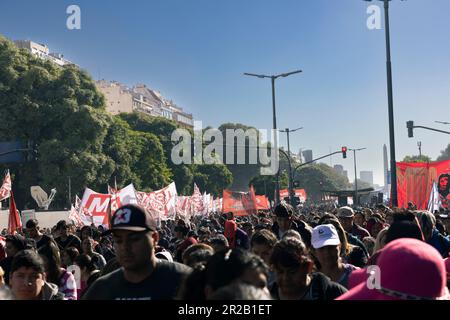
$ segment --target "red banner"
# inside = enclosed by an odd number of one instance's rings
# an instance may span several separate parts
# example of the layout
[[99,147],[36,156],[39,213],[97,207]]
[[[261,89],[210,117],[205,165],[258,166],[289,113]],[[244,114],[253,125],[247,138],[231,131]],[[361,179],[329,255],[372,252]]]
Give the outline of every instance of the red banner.
[[242,216],[252,214],[256,214],[257,210],[256,202],[256,198],[253,187],[251,187],[249,192],[245,193],[246,192],[236,192],[228,190],[223,191],[223,213],[232,212],[236,216]]
[[268,198],[264,195],[256,195],[256,206],[257,210],[269,210],[270,206],[269,207],[269,202]]
[[15,203],[13,193],[11,189],[10,194],[10,202],[8,226],[8,233],[11,234],[15,234],[17,230],[22,228],[22,225],[18,210]]
[[429,197],[431,190],[433,181],[436,181],[443,208],[449,209],[450,195],[449,196],[450,188],[449,180],[450,170],[450,160],[445,160],[445,161],[425,163],[417,163],[397,162],[397,187],[398,207],[408,207],[408,202],[411,202],[418,206],[417,208],[422,210],[427,208]]
[[[300,202],[305,202],[307,197],[306,192],[304,189],[295,189],[295,196],[300,198]],[[281,190],[280,191],[280,198],[282,199],[290,196],[289,195],[288,189],[283,189]]]

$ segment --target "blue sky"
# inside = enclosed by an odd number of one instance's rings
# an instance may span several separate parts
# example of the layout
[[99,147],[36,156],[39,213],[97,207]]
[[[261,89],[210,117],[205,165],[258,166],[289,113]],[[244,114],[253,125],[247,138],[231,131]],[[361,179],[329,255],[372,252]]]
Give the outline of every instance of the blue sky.
[[[291,135],[291,150],[312,149],[315,157],[337,150],[343,145],[353,148],[368,147],[358,154],[358,170],[374,170],[375,183],[383,184],[382,146],[389,143],[387,105],[384,30],[369,30],[366,25],[368,3],[361,0],[220,0],[171,0],[83,1],[45,0],[41,1],[1,0],[0,5],[0,33],[12,39],[27,39],[47,44],[51,50],[61,53],[91,73],[94,79],[116,80],[129,85],[145,83],[173,100],[205,125],[217,126],[226,122],[238,122],[264,129],[272,126],[270,81],[242,76],[244,72],[274,74],[302,69],[304,73],[277,80],[276,87],[278,128],[305,128]],[[448,135],[417,129],[413,139],[407,137],[406,120],[414,120],[416,124],[450,130],[450,126],[435,124],[435,120],[450,122],[450,38],[450,0],[411,0],[404,2],[393,0],[390,9],[394,92],[396,152],[398,161],[405,156],[418,153],[417,141],[422,141],[422,153],[436,158],[449,142]],[[66,8],[72,4],[80,5],[82,30],[66,29]],[[330,160],[332,164],[342,164],[353,180],[353,159],[350,153],[346,160],[337,155]],[[282,134],[280,141],[285,144],[286,137]]]

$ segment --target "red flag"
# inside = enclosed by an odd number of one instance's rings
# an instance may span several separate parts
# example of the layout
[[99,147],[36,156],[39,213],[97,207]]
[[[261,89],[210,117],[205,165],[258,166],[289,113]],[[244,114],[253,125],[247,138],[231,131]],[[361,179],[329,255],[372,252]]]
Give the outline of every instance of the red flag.
[[248,193],[244,194],[243,199],[243,203],[246,210],[248,214],[255,214],[257,213],[256,196],[253,186],[252,184]]
[[269,202],[268,198],[264,195],[257,195],[256,198],[256,205],[258,210],[269,210]]
[[10,234],[14,234],[18,229],[22,228],[22,225],[19,213],[16,207],[16,205],[14,199],[12,190],[11,189],[10,196],[10,206],[9,211],[10,211],[9,215],[8,226],[8,233]]
[[248,193],[242,192],[235,192],[228,190],[223,190],[223,213],[229,212],[233,212],[234,216],[242,216],[250,214],[256,214],[256,198],[254,193],[253,186]]

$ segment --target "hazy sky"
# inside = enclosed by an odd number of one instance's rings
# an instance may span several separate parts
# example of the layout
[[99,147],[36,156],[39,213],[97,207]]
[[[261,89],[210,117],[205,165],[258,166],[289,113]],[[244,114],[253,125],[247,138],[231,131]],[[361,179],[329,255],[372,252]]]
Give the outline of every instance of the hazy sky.
[[[339,150],[342,145],[368,149],[358,153],[358,170],[374,170],[375,183],[383,184],[382,146],[389,143],[387,105],[384,30],[369,30],[366,24],[368,3],[361,0],[177,0],[77,1],[50,0],[44,1],[2,0],[0,4],[0,33],[12,39],[27,39],[47,44],[51,51],[57,51],[90,72],[93,77],[119,81],[129,85],[144,83],[157,90],[192,114],[206,126],[217,126],[226,122],[238,122],[264,129],[272,127],[272,110],[270,80],[242,76],[243,72],[275,74],[301,69],[304,73],[277,80],[276,87],[278,128],[305,128],[291,135],[291,150],[312,149],[315,157]],[[422,152],[435,159],[449,142],[448,135],[417,129],[414,138],[407,138],[406,120],[414,120],[415,124],[450,130],[450,125],[438,125],[435,120],[450,122],[449,108],[450,94],[450,0],[411,0],[404,2],[395,0],[390,3],[396,149],[397,161],[407,155],[418,154],[417,141],[422,141]],[[81,7],[81,30],[67,30],[66,25],[66,7],[75,3]],[[331,158],[332,164],[342,164],[353,180],[353,156],[349,153],[347,160],[338,155]],[[283,134],[280,141],[285,144],[286,138]]]

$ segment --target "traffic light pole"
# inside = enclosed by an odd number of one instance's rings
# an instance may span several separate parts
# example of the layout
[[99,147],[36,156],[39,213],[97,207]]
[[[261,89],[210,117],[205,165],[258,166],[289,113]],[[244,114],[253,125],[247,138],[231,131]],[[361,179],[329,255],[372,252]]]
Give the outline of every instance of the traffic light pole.
[[303,166],[313,163],[324,158],[329,157],[336,154],[342,153],[342,151],[338,151],[331,153],[320,157],[304,163],[300,164],[296,167],[294,169],[292,173],[292,176],[294,179],[296,170]]
[[408,137],[413,137],[413,129],[416,128],[421,128],[425,129],[442,133],[446,134],[450,134],[450,132],[442,130],[432,128],[423,126],[414,126],[413,121],[407,121],[408,135]]
[[354,157],[354,162],[355,178],[355,201],[354,201],[357,206],[359,204],[358,193],[357,176],[356,159],[356,151],[357,150],[353,149]]

